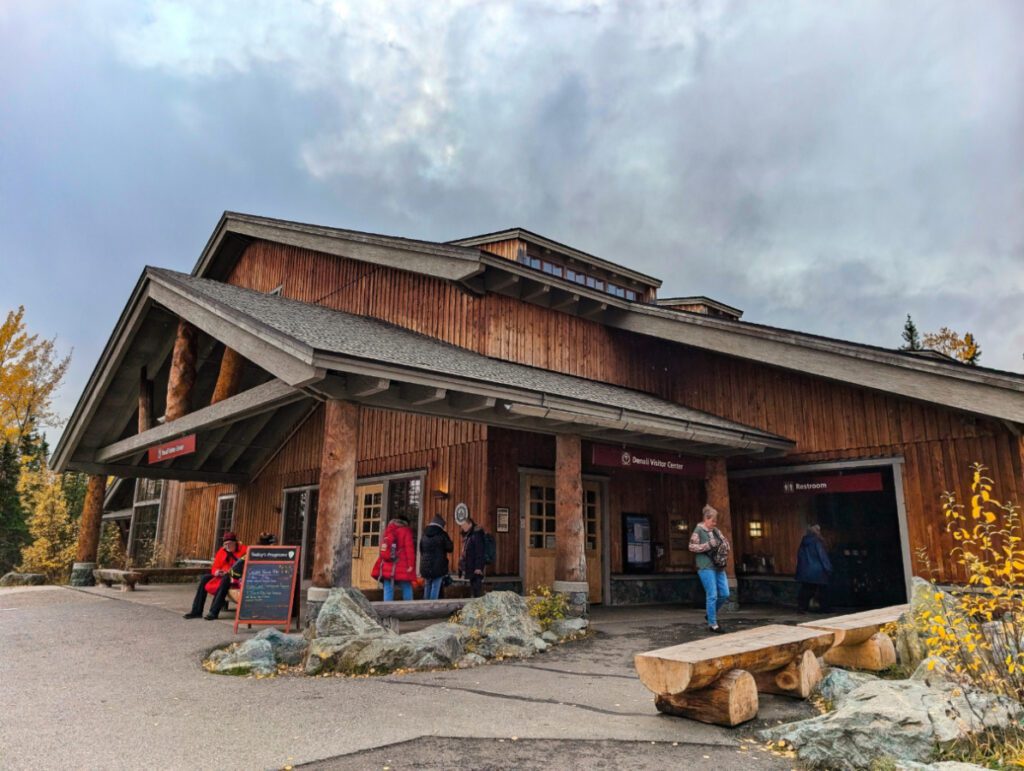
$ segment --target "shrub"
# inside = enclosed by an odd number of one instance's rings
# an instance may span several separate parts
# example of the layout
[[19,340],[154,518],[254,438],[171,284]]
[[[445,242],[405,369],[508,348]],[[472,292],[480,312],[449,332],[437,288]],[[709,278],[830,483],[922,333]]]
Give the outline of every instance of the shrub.
[[104,568],[124,569],[127,564],[127,556],[122,543],[120,528],[113,522],[108,522],[103,525],[98,551],[97,560],[97,566]]
[[1024,538],[1019,508],[1011,503],[1002,503],[993,496],[993,481],[985,475],[986,467],[974,463],[969,507],[959,503],[953,493],[944,493],[942,506],[947,528],[957,545],[952,554],[956,562],[963,567],[969,584],[951,594],[936,592],[934,610],[923,609],[915,620],[925,631],[925,642],[929,653],[947,660],[954,676],[965,684],[1006,696],[1018,702],[1024,701]]
[[565,618],[568,610],[568,600],[564,594],[554,592],[549,586],[540,585],[533,588],[526,597],[529,608],[530,615],[539,622],[543,630],[549,629],[554,622]]

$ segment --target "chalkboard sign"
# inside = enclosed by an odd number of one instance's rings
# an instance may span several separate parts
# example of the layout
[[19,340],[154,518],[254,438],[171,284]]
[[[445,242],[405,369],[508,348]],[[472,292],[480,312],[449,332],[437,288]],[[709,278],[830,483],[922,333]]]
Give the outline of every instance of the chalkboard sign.
[[237,634],[239,623],[254,624],[284,624],[289,632],[294,604],[300,553],[300,548],[296,546],[252,546],[246,552],[240,600],[237,606],[234,630]]

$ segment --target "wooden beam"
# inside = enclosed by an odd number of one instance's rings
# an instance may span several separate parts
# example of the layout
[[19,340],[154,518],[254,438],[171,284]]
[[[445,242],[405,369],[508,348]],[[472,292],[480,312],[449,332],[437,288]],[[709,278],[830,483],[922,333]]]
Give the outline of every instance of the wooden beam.
[[[258,416],[253,417],[238,429],[238,435],[231,450],[225,455],[222,465],[224,472],[231,472],[235,464],[238,460],[250,446],[253,441],[274,417],[275,413],[271,410]],[[237,422],[234,426],[240,426]]]
[[580,295],[573,293],[564,293],[557,299],[552,301],[549,307],[553,310],[565,312],[570,312],[578,306],[580,302]]
[[318,516],[312,578],[313,586],[324,588],[351,586],[352,572],[352,546],[358,452],[359,408],[355,404],[338,400],[328,400],[325,404],[323,447],[321,463]]
[[218,403],[196,411],[173,422],[165,423],[150,430],[114,443],[98,450],[92,459],[99,463],[108,463],[185,434],[203,430],[210,430],[226,423],[232,423],[304,398],[303,393],[278,380],[273,380]]
[[227,433],[232,428],[232,424],[227,424],[203,436],[201,447],[197,448],[197,452],[187,458],[187,463],[191,468],[200,469],[213,452],[216,450]]
[[592,300],[588,298],[579,303],[579,316],[586,319],[593,319],[602,315],[608,308],[608,304]]
[[138,406],[138,423],[137,432],[142,433],[152,428],[154,423],[153,406],[153,381],[148,378],[146,367],[141,367],[140,372]]
[[223,352],[217,380],[211,400],[211,404],[215,404],[228,398],[237,395],[245,365],[245,359],[232,348],[225,346]]
[[485,275],[484,282],[484,286],[487,291],[499,293],[510,293],[517,289],[521,281],[520,276],[507,273],[498,273],[489,270]]
[[556,546],[555,581],[587,582],[586,551],[586,535],[583,506],[581,438],[577,435],[556,435],[555,497],[556,513]]
[[245,474],[204,471],[158,466],[135,466],[113,463],[99,463],[74,461],[69,466],[71,470],[92,474],[98,474],[131,478],[143,476],[147,478],[218,483],[238,484],[247,482],[248,478]]
[[412,384],[403,384],[400,389],[400,396],[402,401],[414,406],[421,406],[427,404],[444,401],[447,396],[447,390],[443,388],[420,386]]
[[391,382],[389,379],[350,374],[345,376],[346,390],[351,398],[367,398],[386,391],[390,388]]
[[196,377],[198,330],[190,323],[181,318],[177,329],[167,390],[165,419],[168,423],[179,419],[191,411],[192,392]]
[[551,286],[547,284],[535,284],[531,287],[524,289],[520,299],[525,302],[537,304],[546,304],[544,301],[549,299],[551,291]]
[[264,471],[315,411],[319,405],[315,401],[310,403],[302,403],[295,405],[289,405],[275,414],[275,421],[271,422],[266,432],[262,433],[257,437],[263,450],[256,458],[247,471],[249,478],[254,480],[259,478]]
[[732,537],[732,525],[726,459],[714,457],[706,460],[706,475],[705,484],[707,503],[718,511],[717,526],[725,537],[733,546],[733,559],[729,560],[726,571],[731,584],[735,586],[735,542]]
[[463,393],[451,393],[448,397],[448,404],[454,409],[465,414],[471,414],[494,408],[497,400],[494,398],[486,397]]

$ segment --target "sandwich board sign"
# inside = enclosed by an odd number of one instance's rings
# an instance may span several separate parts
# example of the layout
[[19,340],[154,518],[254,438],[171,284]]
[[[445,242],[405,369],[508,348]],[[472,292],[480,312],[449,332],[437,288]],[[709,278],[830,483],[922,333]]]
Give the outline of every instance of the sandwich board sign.
[[240,623],[250,624],[285,625],[285,632],[289,631],[294,607],[300,560],[300,548],[296,546],[252,546],[246,551],[242,580],[241,594],[236,609],[234,631],[236,634]]

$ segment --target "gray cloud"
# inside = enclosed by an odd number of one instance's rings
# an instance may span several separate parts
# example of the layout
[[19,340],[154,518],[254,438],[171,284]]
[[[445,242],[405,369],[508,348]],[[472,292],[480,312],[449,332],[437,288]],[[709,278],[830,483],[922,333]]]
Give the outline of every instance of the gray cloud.
[[664,278],[666,294],[706,293],[745,309],[750,320],[894,346],[906,312],[912,312],[923,330],[946,325],[978,335],[986,365],[1021,370],[1024,294],[1024,55],[1017,39],[1024,8],[1011,0],[970,7],[958,2],[824,4],[817,2],[483,2],[134,2],[109,0],[85,5],[53,1],[0,6],[0,143],[0,303],[27,305],[33,325],[77,348],[62,407],[67,413],[144,263],[189,268],[223,208],[441,240],[518,224]]

